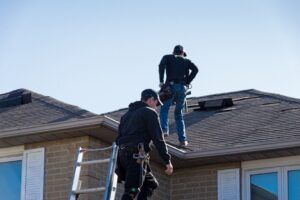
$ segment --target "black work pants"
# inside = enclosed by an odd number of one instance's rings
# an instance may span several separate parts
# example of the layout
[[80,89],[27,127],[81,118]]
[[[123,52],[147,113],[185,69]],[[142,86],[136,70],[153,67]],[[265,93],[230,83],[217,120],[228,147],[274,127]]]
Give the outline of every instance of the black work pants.
[[147,197],[152,196],[154,190],[158,187],[158,183],[156,179],[152,173],[150,168],[149,163],[143,162],[143,164],[139,164],[136,159],[133,158],[133,152],[129,150],[123,149],[125,150],[119,150],[118,159],[118,167],[117,165],[119,175],[125,182],[125,191],[122,197],[122,200],[133,200],[137,195],[137,200],[147,200]]

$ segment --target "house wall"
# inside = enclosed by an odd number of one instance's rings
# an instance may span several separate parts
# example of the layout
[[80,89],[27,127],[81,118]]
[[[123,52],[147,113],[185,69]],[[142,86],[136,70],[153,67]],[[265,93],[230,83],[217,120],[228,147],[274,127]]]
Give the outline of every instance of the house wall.
[[174,173],[171,179],[171,198],[169,199],[176,200],[217,200],[217,184],[218,186],[217,180],[217,176],[218,170],[221,170],[233,168],[240,168],[241,164],[239,163],[230,163],[222,164],[208,165],[197,167],[192,168],[176,169],[175,168]]
[[[174,174],[170,176],[165,175],[164,168],[156,163],[151,162],[151,167],[153,172],[160,184],[159,188],[155,191],[154,196],[150,199],[161,200],[182,200],[186,199],[191,200],[217,200],[217,174],[218,170],[233,168],[240,168],[240,163],[212,165],[190,168],[176,169],[175,165]],[[79,146],[93,148],[101,148],[109,146],[109,144],[104,143],[97,139],[87,136],[80,137],[25,145],[25,150],[43,147],[45,148],[45,165],[44,200],[66,200],[68,197],[72,182],[74,170],[74,162],[76,158],[76,151]],[[92,188],[106,185],[104,175],[107,174],[107,164],[99,164],[86,167],[82,167],[81,179],[82,181],[82,188]],[[92,160],[109,157],[111,151],[107,151],[103,152],[98,152],[88,153],[85,159]],[[95,193],[87,195],[80,195],[79,200],[97,200],[102,198],[103,193]],[[122,184],[118,184],[116,199],[117,200],[121,199],[124,185]]]
[[[73,175],[73,167],[75,158],[75,154],[76,150],[79,146],[88,146],[88,137],[79,137],[75,138],[59,140],[30,144],[25,145],[25,150],[43,147],[45,148],[45,163],[44,190],[44,200],[66,200],[70,189]],[[87,173],[83,170],[83,174]]]
[[[26,150],[31,149],[43,147],[45,148],[45,165],[44,196],[44,200],[67,200],[73,179],[74,168],[74,164],[76,157],[76,153],[79,146],[83,147],[98,148],[107,147],[108,145],[99,141],[97,142],[87,136],[82,137],[77,137],[68,139],[58,140],[24,145]],[[103,186],[104,182],[103,177],[107,170],[107,166],[102,166],[83,166],[81,172],[82,188],[86,188],[97,187]],[[97,194],[81,195],[78,200],[88,200],[99,199],[99,195],[102,197],[102,194]],[[110,154],[105,152],[97,155],[92,153],[84,157],[84,159],[95,159],[95,155],[100,157],[97,159]],[[98,178],[101,177],[100,186]]]

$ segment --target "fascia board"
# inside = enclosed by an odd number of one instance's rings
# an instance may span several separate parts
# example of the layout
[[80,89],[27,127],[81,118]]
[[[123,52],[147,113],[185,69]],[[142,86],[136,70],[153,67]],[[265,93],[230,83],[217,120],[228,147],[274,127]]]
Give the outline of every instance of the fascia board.
[[90,126],[100,125],[104,123],[105,122],[108,124],[112,124],[111,122],[107,123],[106,121],[108,121],[105,117],[101,116],[95,116],[97,117],[93,117],[85,119],[74,120],[66,122],[62,122],[51,124],[35,126],[22,128],[2,130],[0,133],[0,138],[4,138],[11,137],[28,135],[41,133],[46,132],[50,132],[70,129],[79,128]]
[[181,158],[185,159],[202,158],[208,157],[223,156],[235,155],[239,154],[248,153],[260,152],[274,150],[284,149],[289,148],[300,147],[300,141],[292,141],[294,142],[277,143],[265,145],[255,146],[241,147],[237,147],[233,149],[211,151],[201,152],[201,150],[199,150],[199,152],[177,152]]

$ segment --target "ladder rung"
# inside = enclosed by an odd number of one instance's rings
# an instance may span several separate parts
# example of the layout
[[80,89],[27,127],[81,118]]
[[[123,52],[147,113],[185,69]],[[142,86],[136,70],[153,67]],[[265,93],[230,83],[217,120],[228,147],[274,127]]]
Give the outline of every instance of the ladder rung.
[[78,194],[90,193],[97,192],[101,192],[105,191],[105,187],[102,187],[98,188],[93,188],[83,189],[75,191],[73,191],[73,193]]
[[87,165],[101,163],[107,163],[111,160],[108,158],[107,159],[93,160],[89,161],[77,162],[79,163],[77,164],[82,166],[83,165]]
[[87,152],[101,151],[105,151],[113,148],[112,147],[112,146],[104,148],[91,149],[87,148],[83,148],[84,151]]

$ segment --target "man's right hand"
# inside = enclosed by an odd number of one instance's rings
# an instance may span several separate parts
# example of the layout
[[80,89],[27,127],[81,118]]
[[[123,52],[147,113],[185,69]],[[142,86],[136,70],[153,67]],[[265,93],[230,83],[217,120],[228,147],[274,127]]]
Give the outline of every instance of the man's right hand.
[[168,164],[167,163],[165,172],[167,175],[171,175],[173,172],[173,166],[170,162],[170,164]]

